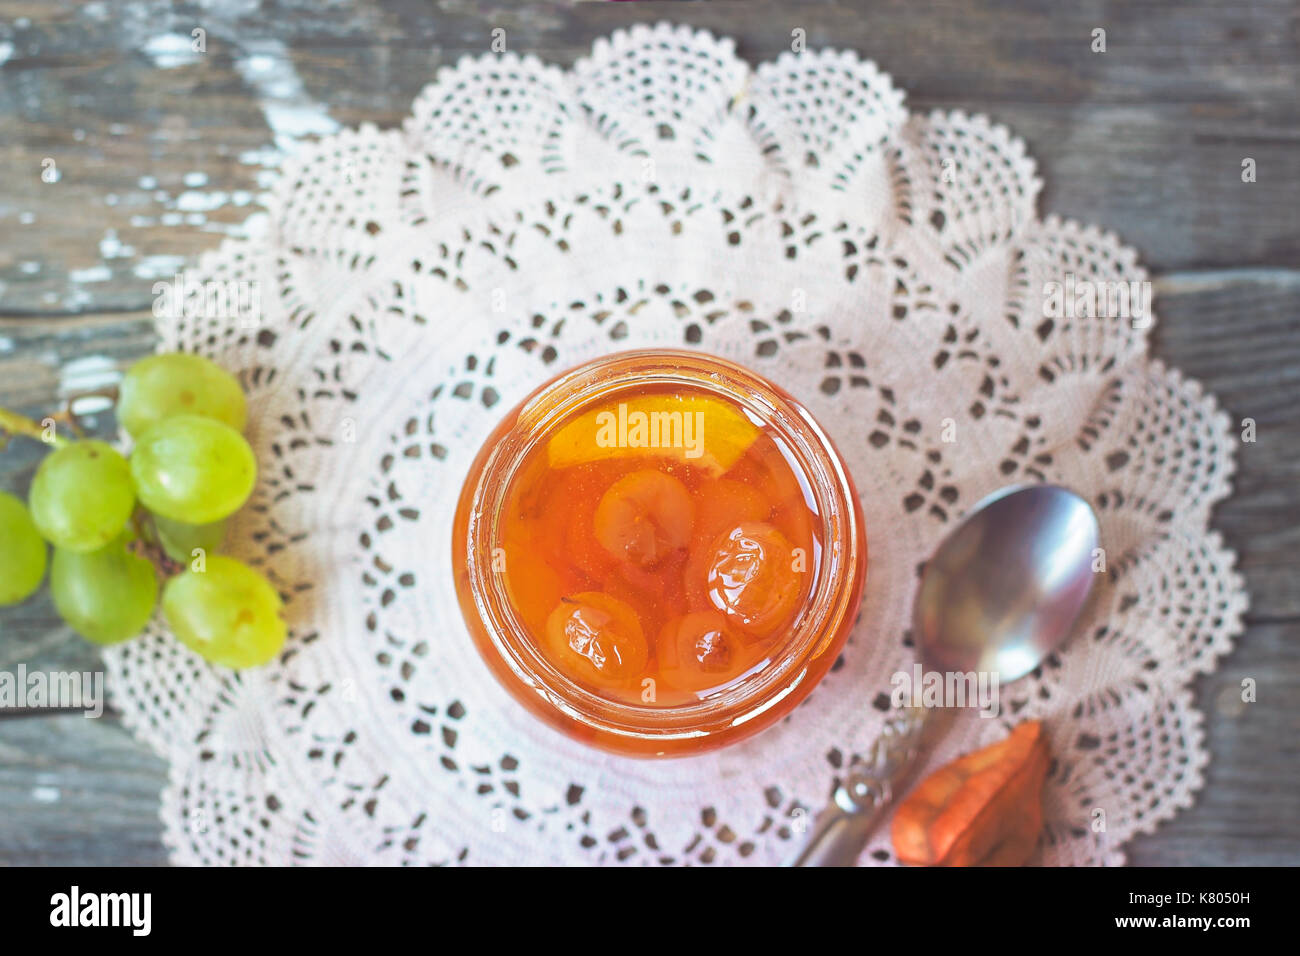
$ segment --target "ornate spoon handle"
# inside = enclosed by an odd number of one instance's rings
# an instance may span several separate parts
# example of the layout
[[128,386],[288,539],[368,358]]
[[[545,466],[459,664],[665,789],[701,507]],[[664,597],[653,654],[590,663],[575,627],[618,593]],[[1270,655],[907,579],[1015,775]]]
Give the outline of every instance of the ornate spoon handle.
[[841,782],[832,795],[832,802],[818,816],[805,846],[788,866],[853,866],[888,805],[903,788],[927,737],[936,732],[936,725],[948,723],[938,717],[935,710],[922,707],[907,707],[889,720],[873,748],[869,763],[859,767]]

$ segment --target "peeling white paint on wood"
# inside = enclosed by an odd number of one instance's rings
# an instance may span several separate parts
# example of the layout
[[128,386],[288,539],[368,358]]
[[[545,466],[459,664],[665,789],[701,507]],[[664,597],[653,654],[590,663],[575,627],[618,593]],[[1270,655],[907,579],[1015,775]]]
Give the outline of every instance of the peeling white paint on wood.
[[107,281],[112,278],[112,270],[107,266],[102,264],[82,269],[70,270],[68,274],[69,281],[75,284],[93,283]]
[[165,278],[170,279],[186,265],[186,257],[179,255],[157,254],[142,259],[136,264],[132,271],[137,278],[152,280]]
[[197,62],[203,54],[194,51],[192,36],[178,34],[162,34],[150,38],[141,49],[159,69],[174,69]]
[[282,40],[251,40],[242,44],[242,51],[235,61],[236,70],[257,93],[258,102],[278,148],[285,153],[294,153],[298,141],[307,135],[321,135],[335,132],[341,127],[329,115],[326,107],[309,96],[294,66],[291,55]]
[[[76,394],[112,387],[121,381],[122,375],[115,360],[107,356],[97,354],[74,359],[63,364],[59,371],[59,396],[65,400]],[[77,415],[88,415],[111,409],[113,405],[112,399],[102,396],[87,396],[76,401],[73,410]]]

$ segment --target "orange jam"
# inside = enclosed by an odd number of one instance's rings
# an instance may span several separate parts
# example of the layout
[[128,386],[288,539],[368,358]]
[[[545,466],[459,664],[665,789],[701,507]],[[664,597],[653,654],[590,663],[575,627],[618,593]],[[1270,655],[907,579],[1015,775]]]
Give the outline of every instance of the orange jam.
[[636,754],[673,754],[705,749],[748,734],[787,712],[831,665],[856,611],[866,564],[860,514],[852,485],[831,445],[794,401],[741,367],[705,356],[669,353],[628,353],[593,363],[540,390],[504,421],[479,455],[462,494],[454,540],[459,593],[471,632],[498,677],[531,709],[564,731],[613,750]]
[[575,412],[547,443],[536,445],[524,459],[507,495],[498,555],[511,599],[539,651],[567,677],[604,696],[629,703],[669,706],[696,701],[762,666],[784,639],[815,578],[821,546],[816,513],[804,496],[796,464],[783,454],[780,439],[723,397],[701,397],[683,403],[682,393],[635,385],[589,408]]

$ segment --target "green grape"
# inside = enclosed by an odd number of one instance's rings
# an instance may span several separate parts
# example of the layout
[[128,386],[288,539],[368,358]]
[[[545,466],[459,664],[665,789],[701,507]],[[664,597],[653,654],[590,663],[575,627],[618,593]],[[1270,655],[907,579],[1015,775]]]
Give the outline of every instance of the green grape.
[[244,504],[253,489],[256,479],[256,462],[253,452],[243,437],[230,426],[212,419],[191,415],[178,415],[163,420],[148,430],[138,442],[131,457],[130,468],[141,503],[156,515],[187,524],[204,525],[226,518]]
[[80,552],[94,551],[107,545],[122,531],[133,511],[135,499],[130,469],[125,458],[105,442],[92,440],[74,442],[56,449],[43,460],[37,471],[29,492],[29,504],[33,520],[45,539],[58,548]]
[[128,433],[137,439],[156,423],[177,414],[191,414],[220,421],[241,432],[246,424],[246,400],[240,384],[230,373],[204,357],[186,353],[166,353],[145,357],[130,367],[120,385],[117,412],[119,421]]
[[199,548],[207,556],[219,551],[224,542],[227,523],[224,519],[210,524],[192,525],[174,521],[159,515],[154,515],[153,519],[159,542],[165,552],[172,560],[186,564],[195,558],[194,551]]
[[44,576],[47,562],[47,547],[27,509],[19,499],[8,493],[0,492],[0,606],[15,604],[24,600],[38,588]]
[[166,620],[179,640],[210,662],[232,668],[252,667],[268,662],[279,652],[286,638],[286,625],[281,615],[282,603],[278,594],[263,575],[239,561],[225,556],[215,555],[207,557],[204,571],[188,570],[170,580],[164,590],[162,604]]
[[71,627],[85,638],[100,644],[114,643],[136,636],[150,620],[157,602],[158,584],[153,566],[150,561],[127,550],[128,537],[124,534],[105,547],[93,552],[74,552],[56,548],[51,566],[50,589],[56,610]]

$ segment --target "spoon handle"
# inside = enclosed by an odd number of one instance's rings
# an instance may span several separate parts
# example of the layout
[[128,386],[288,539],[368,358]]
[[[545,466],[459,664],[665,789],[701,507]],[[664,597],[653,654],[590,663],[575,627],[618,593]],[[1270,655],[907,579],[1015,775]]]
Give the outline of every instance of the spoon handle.
[[836,787],[830,804],[817,817],[807,843],[788,866],[853,866],[889,804],[904,787],[923,744],[928,726],[933,734],[936,722],[934,709],[908,706],[887,722],[883,733],[874,746],[869,763],[853,772]]

